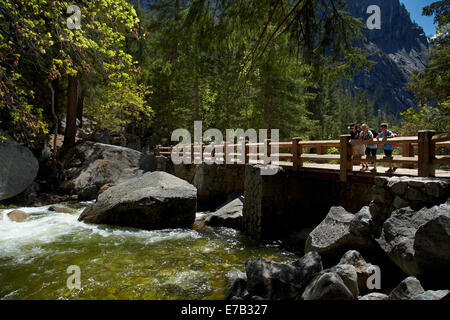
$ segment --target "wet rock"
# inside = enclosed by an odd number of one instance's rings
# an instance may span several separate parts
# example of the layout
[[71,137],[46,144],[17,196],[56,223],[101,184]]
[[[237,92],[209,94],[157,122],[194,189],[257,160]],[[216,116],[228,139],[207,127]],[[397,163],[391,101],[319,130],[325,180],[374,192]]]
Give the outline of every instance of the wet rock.
[[17,210],[13,210],[7,214],[9,219],[12,221],[18,222],[22,222],[26,220],[29,216],[30,215],[24,212],[25,211]]
[[194,222],[196,213],[196,202],[197,192],[196,188],[187,182],[169,174],[164,172],[152,172],[137,178],[131,179],[108,189],[99,195],[97,202],[86,208],[80,216],[78,220],[90,223],[103,224],[132,227],[150,230],[172,228],[190,228]]
[[208,215],[205,221],[206,225],[214,227],[225,227],[237,229],[240,229],[242,221],[242,214],[244,197],[241,195],[224,205],[216,211]]
[[[6,140],[0,140],[0,200],[9,199],[23,192],[33,182],[36,177],[39,167],[38,161],[31,151],[26,147],[19,144],[9,136],[5,134]],[[0,136],[4,135],[3,131],[0,129]]]
[[226,298],[224,299],[229,300],[243,299],[248,295],[247,286],[247,277],[245,273],[237,270],[233,270],[229,272],[226,274],[227,281],[231,283],[231,285],[227,292]]
[[314,275],[322,270],[322,265],[320,257],[316,252],[312,252],[291,264],[277,263],[263,258],[259,258],[254,261],[249,259],[246,263],[247,287],[250,296],[259,296],[265,299],[294,299],[299,297],[307,284],[314,276]]
[[327,273],[322,273],[315,277],[308,285],[304,291],[302,295],[302,300],[354,300],[354,296],[337,273],[333,272],[325,272]]
[[397,287],[393,289],[389,295],[389,299],[392,300],[410,300],[414,297],[425,292],[420,282],[417,278],[413,277],[408,277],[400,283]]
[[49,211],[61,213],[73,213],[74,211],[74,210],[69,208],[60,206],[53,205],[48,208]]

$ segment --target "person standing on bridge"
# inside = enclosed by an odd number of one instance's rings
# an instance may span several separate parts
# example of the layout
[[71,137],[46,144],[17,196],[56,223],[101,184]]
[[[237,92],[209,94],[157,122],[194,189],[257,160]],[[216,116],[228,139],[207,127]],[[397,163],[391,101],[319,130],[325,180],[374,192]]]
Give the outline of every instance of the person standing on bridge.
[[366,124],[362,124],[361,127],[362,131],[360,133],[359,137],[362,142],[365,143],[365,152],[366,158],[363,162],[363,167],[362,171],[368,171],[369,169],[369,163],[368,165],[369,160],[368,160],[370,156],[374,157],[374,168],[371,172],[376,172],[376,168],[377,164],[376,161],[377,145],[372,144],[368,144],[368,143],[373,142],[374,136],[371,130],[369,130],[369,126]]
[[[361,158],[361,164],[362,168],[361,171],[365,171],[365,166],[362,157],[365,153],[365,145],[361,143],[362,144],[357,144],[353,145],[352,152],[353,150],[353,156],[356,157]],[[358,130],[357,126],[355,124],[351,124],[349,127],[350,131],[350,135],[352,140],[361,140],[361,135],[362,131]]]
[[[387,129],[387,124],[383,122],[380,126],[381,131],[377,138],[378,140],[381,139],[385,141],[389,138],[393,138],[397,136],[393,133]],[[383,148],[386,157],[392,158],[394,147],[392,144],[384,144]],[[397,170],[397,167],[395,163],[391,161],[389,161],[389,168],[386,172],[387,174],[391,174]]]

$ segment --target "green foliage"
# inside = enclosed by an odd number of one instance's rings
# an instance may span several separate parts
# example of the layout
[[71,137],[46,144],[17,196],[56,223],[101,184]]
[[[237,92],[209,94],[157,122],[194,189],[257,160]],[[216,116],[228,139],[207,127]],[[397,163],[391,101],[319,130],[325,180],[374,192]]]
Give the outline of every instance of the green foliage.
[[418,107],[416,108],[412,107],[403,114],[404,120],[403,132],[408,133],[412,133],[422,129],[430,129],[442,132],[450,130],[450,34],[450,18],[449,13],[450,1],[445,0],[441,1],[437,1],[424,8],[423,15],[435,15],[435,20],[438,24],[436,37],[432,42],[429,67],[424,72],[413,75],[408,85],[408,89],[415,93]]
[[[43,83],[63,79],[69,76],[76,76],[85,83],[85,87],[93,88],[108,79],[108,85],[98,91],[105,92],[106,96],[97,98],[96,102],[107,101],[112,89],[125,87],[128,92],[126,96],[120,96],[129,100],[117,100],[115,108],[137,109],[124,114],[129,118],[137,112],[148,113],[148,108],[139,96],[144,91],[149,89],[137,84],[138,70],[133,58],[125,49],[125,35],[136,34],[139,22],[133,6],[124,0],[106,0],[74,1],[70,3],[66,1],[24,0],[17,1],[0,0],[0,72],[0,109],[10,117],[9,125],[19,125],[22,132],[28,132],[28,137],[40,132],[47,133],[42,110],[49,102],[48,95],[40,101],[35,101],[34,83],[42,89]],[[66,10],[69,5],[77,5],[81,10],[81,28],[72,30],[68,28]],[[105,106],[98,105],[89,112],[97,116],[104,111]],[[119,121],[124,119],[113,119]]]

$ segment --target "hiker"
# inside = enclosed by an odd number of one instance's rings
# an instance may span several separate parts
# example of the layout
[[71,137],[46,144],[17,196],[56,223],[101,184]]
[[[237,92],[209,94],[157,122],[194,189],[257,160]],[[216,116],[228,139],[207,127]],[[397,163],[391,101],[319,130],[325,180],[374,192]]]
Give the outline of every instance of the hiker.
[[[386,128],[388,127],[386,123],[382,123],[380,126],[381,132],[380,132],[378,137],[377,138],[378,140],[381,139],[384,141],[388,139],[397,136]],[[383,149],[384,149],[384,153],[386,157],[392,158],[394,147],[392,144],[384,144]],[[391,161],[389,163],[389,168],[386,172],[387,174],[391,174],[397,170],[397,168],[396,164]]]
[[366,158],[364,162],[363,160],[363,167],[360,171],[369,171],[368,160],[370,156],[374,157],[374,168],[370,171],[375,172],[376,172],[376,165],[377,167],[376,159],[376,155],[378,146],[375,144],[369,144],[367,143],[373,142],[374,136],[373,131],[369,130],[369,126],[366,124],[362,124],[361,127],[362,130],[359,135],[360,140],[361,140],[366,143],[365,146],[365,152]]
[[[365,167],[364,168],[364,163],[362,159],[362,155],[363,157],[365,153],[365,145],[363,144],[355,144],[357,145],[353,145],[353,156],[357,157],[361,157],[361,164],[362,168],[361,170],[362,172]],[[360,140],[360,135],[361,131],[359,130],[355,124],[351,124],[348,128],[350,129],[350,135],[352,140],[356,140],[356,139]]]

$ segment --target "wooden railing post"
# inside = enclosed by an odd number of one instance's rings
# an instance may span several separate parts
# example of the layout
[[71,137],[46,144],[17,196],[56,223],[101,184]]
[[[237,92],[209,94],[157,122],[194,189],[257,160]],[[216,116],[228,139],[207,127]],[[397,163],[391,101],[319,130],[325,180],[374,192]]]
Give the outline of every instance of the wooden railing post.
[[435,157],[435,143],[432,142],[432,137],[437,132],[430,130],[423,130],[418,132],[418,143],[419,147],[418,154],[418,177],[435,177],[435,167],[432,163],[432,161]]
[[293,138],[292,141],[292,145],[291,149],[293,166],[293,170],[297,171],[299,167],[302,167],[303,165],[303,161],[301,158],[302,151],[302,147],[299,144],[299,142],[303,139],[299,138]]
[[160,145],[158,145],[160,144],[156,145],[155,150],[155,156],[160,156]]
[[347,173],[352,171],[353,166],[351,158],[351,150],[349,142],[351,136],[347,134],[348,135],[341,135],[340,138],[340,180],[344,182],[348,181],[347,180]]

